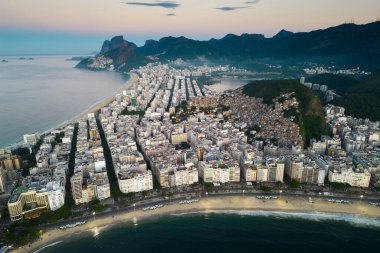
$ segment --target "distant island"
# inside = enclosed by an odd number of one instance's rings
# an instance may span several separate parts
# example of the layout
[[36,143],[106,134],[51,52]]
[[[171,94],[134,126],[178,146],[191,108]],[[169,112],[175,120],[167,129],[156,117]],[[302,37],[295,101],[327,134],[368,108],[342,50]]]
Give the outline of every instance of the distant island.
[[19,60],[34,60],[34,58],[32,57],[20,57]]
[[86,59],[90,57],[88,56],[76,56],[66,59],[66,61],[81,61]]
[[6,60],[4,58],[1,62],[5,63],[9,61]]

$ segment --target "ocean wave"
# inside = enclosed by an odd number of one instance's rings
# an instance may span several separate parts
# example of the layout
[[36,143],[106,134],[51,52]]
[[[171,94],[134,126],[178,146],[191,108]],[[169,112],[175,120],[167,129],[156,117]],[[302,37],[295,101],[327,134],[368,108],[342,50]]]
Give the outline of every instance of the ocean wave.
[[280,211],[240,210],[206,210],[208,211],[187,212],[175,214],[171,214],[174,216],[195,215],[203,214],[238,215],[242,216],[265,217],[270,217],[282,219],[301,219],[315,221],[317,222],[322,221],[333,221],[346,222],[353,226],[360,227],[369,227],[380,228],[380,219],[356,214],[327,213],[323,212],[284,212]]
[[45,249],[46,248],[51,247],[63,242],[63,240],[59,241],[57,241],[53,243],[46,245],[39,249],[33,252],[33,253],[37,253]]

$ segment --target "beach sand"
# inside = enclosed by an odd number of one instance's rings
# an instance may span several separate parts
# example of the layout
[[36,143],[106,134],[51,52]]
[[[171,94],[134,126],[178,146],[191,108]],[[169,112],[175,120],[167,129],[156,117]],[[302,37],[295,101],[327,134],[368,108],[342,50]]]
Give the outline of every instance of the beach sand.
[[138,80],[138,75],[135,73],[129,73],[130,76],[130,80],[127,81],[125,85],[121,87],[111,96],[105,99],[91,107],[87,110],[66,123],[65,125],[77,122],[82,119],[87,119],[88,113],[94,113],[97,111],[113,102],[115,99],[116,94],[121,93],[121,92],[129,87]]
[[44,233],[41,240],[30,245],[11,251],[19,253],[34,252],[52,243],[68,239],[76,234],[88,231],[94,231],[98,232],[107,227],[107,230],[111,225],[120,224],[127,222],[137,222],[143,219],[167,215],[196,212],[206,212],[231,210],[236,211],[270,211],[311,213],[315,212],[324,213],[349,214],[358,215],[362,217],[375,218],[380,218],[380,207],[371,206],[365,201],[362,202],[358,201],[347,204],[340,204],[327,202],[326,200],[317,198],[313,199],[313,203],[310,203],[308,198],[302,197],[285,197],[275,200],[260,200],[252,196],[239,196],[229,197],[225,196],[217,197],[210,197],[203,198],[198,202],[187,204],[174,203],[159,209],[148,211],[142,211],[141,208],[136,207],[136,211],[126,212],[122,214],[118,214],[114,216],[95,218],[89,218],[88,222],[84,225],[69,229],[65,231],[57,229],[44,231]]

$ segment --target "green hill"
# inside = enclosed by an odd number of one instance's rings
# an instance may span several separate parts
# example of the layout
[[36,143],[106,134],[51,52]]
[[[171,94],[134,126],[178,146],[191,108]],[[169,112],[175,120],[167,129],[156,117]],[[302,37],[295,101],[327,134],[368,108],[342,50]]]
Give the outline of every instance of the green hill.
[[300,84],[295,80],[264,80],[262,81],[255,81],[243,87],[243,93],[249,96],[263,98],[266,104],[273,104],[272,100],[283,93],[294,92],[296,97],[300,102],[300,111],[299,115],[294,115],[299,126],[303,137],[308,142],[313,138],[320,139],[321,135],[324,135],[328,133],[321,102],[317,96],[308,88]]
[[346,114],[353,117],[362,118],[368,118],[373,121],[377,121],[380,120],[380,69],[365,79],[357,83],[348,89],[343,95],[343,97],[332,102],[336,105],[342,106],[346,108]]

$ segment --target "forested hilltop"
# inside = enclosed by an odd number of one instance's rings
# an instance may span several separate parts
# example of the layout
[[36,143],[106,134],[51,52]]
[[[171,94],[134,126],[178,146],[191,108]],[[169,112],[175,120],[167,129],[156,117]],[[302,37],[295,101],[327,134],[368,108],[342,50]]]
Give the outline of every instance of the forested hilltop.
[[349,76],[345,75],[331,74],[327,73],[329,74],[321,74],[306,78],[306,82],[323,85],[327,85],[330,90],[332,90],[339,95],[342,96],[350,89],[358,83],[359,83],[361,77]]
[[367,76],[348,76],[332,74],[322,74],[313,76],[306,79],[307,82],[323,85],[327,85],[329,89],[333,90],[337,94],[341,97],[329,102],[333,104],[345,107],[347,115],[358,118],[368,118],[373,121],[380,121],[380,69]]
[[359,81],[354,84],[349,86],[342,95],[342,98],[332,101],[333,104],[345,107],[346,109],[346,114],[353,117],[362,118],[368,118],[373,121],[380,121],[380,69],[363,80]]

